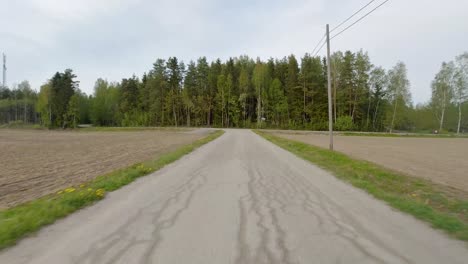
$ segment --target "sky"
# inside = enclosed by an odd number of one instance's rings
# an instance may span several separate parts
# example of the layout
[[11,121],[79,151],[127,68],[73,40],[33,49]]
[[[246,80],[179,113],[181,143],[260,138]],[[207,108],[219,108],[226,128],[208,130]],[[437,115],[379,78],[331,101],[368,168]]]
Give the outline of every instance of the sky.
[[[253,58],[280,58],[293,54],[299,57],[311,52],[324,33],[326,23],[332,28],[370,1],[368,0],[251,0],[226,1],[204,0],[193,1],[171,0],[17,0],[0,0],[0,51],[7,54],[7,85],[11,86],[27,79],[36,91],[56,72],[71,68],[79,78],[81,91],[91,94],[97,77],[115,81],[135,75],[140,76],[149,70],[156,59],[175,56],[187,63],[204,55],[210,60],[248,55]],[[389,69],[402,60],[407,66],[414,103],[428,102],[431,95],[430,85],[442,62],[452,60],[458,55],[468,50],[468,0],[435,1],[431,0],[391,0],[365,19],[331,41],[331,51],[346,50],[357,51],[361,49],[368,52],[373,64]],[[385,0],[376,0],[367,11]],[[319,55],[325,55],[324,48]]]

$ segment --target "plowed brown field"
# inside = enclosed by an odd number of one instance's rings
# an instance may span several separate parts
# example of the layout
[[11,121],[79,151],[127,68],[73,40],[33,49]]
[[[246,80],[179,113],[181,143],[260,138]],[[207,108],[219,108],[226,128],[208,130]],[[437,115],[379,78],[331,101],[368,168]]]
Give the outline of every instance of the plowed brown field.
[[[334,136],[335,150],[359,159],[367,160],[378,164],[393,170],[402,172],[411,176],[425,178],[437,183],[468,192],[468,138],[424,138],[402,137],[376,137],[354,136],[339,136]],[[278,136],[299,141],[328,149],[329,137],[326,135],[304,132],[273,131],[272,133]]]
[[79,184],[92,179],[97,176],[146,160],[153,158],[201,138],[209,132],[207,130],[199,131],[161,131],[157,130],[116,132],[81,132],[59,131],[11,130],[4,129],[0,131],[0,208],[5,208],[34,199],[66,187]]

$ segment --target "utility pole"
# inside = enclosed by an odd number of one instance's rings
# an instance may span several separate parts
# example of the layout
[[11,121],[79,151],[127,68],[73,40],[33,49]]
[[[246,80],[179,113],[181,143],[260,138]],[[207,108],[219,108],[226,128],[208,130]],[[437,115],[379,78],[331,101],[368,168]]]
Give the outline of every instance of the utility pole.
[[326,27],[327,48],[327,69],[328,89],[328,107],[329,127],[329,131],[330,141],[329,146],[330,150],[333,150],[333,120],[332,105],[332,101],[331,80],[331,70],[330,49],[330,39],[329,24],[327,24]]
[[2,85],[5,89],[6,87],[6,69],[7,71],[6,64],[6,56],[3,52],[2,56],[3,58],[3,80]]

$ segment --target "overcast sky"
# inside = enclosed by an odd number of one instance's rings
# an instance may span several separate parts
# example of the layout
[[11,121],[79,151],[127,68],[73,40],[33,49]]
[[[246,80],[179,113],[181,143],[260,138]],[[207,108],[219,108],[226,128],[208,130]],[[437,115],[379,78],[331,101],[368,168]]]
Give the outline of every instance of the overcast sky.
[[[270,57],[279,58],[292,54],[299,56],[311,51],[324,33],[325,23],[335,26],[370,0],[289,0],[225,1],[205,0],[193,1],[171,0],[152,1],[148,0],[0,0],[0,50],[8,55],[8,86],[27,79],[36,90],[56,72],[70,67],[77,74],[81,90],[92,93],[95,80],[100,77],[114,82],[134,74],[139,75],[151,68],[155,59],[176,56],[186,62],[204,55],[210,60],[217,58],[224,59],[244,54],[265,59]],[[361,49],[368,51],[373,63],[389,69],[400,60],[407,64],[414,103],[426,102],[430,97],[430,84],[442,61],[452,60],[456,55],[468,50],[468,0],[435,1],[431,0],[390,0],[389,2],[349,30],[332,41],[332,51],[348,49],[354,51]],[[376,0],[377,5],[384,0]]]

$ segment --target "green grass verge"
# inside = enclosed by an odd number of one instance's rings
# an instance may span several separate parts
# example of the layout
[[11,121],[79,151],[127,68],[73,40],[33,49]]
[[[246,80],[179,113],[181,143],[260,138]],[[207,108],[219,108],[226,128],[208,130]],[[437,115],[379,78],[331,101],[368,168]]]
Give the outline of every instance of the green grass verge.
[[181,147],[174,151],[144,162],[100,176],[89,182],[78,186],[74,186],[58,192],[15,207],[0,211],[0,249],[13,245],[21,238],[40,229],[40,228],[68,215],[73,212],[104,198],[106,193],[118,189],[123,186],[128,184],[140,177],[158,170],[170,163],[175,161],[199,147],[221,136],[225,131],[218,130],[205,137],[190,144]]
[[348,136],[355,136],[376,137],[392,137],[403,138],[407,137],[412,138],[468,138],[468,134],[433,134],[411,133],[383,133],[357,132],[338,132],[339,135]]
[[179,132],[190,131],[194,128],[182,127],[96,127],[92,126],[88,127],[68,128],[64,129],[60,128],[51,128],[43,127],[37,124],[24,124],[20,123],[18,124],[6,124],[0,125],[0,129],[7,129],[30,130],[42,130],[61,131],[65,131],[88,132],[120,132],[143,131],[162,131]]
[[34,130],[41,130],[46,129],[46,128],[39,126],[41,125],[35,124],[26,124],[20,121],[18,122],[11,122],[7,124],[0,124],[0,129],[15,129]]
[[193,130],[191,128],[181,127],[85,127],[81,128],[77,128],[72,130],[73,131],[86,132],[117,132],[136,131],[146,131],[150,130],[163,131],[189,131]]
[[408,176],[382,167],[370,162],[353,159],[343,154],[295,141],[282,138],[260,131],[254,131],[258,134],[273,143],[291,152],[299,157],[311,162],[332,173],[337,177],[350,183],[354,186],[363,189],[378,199],[385,201],[391,206],[429,223],[435,228],[444,230],[460,240],[468,241],[468,201],[445,187],[434,184],[429,181]]

